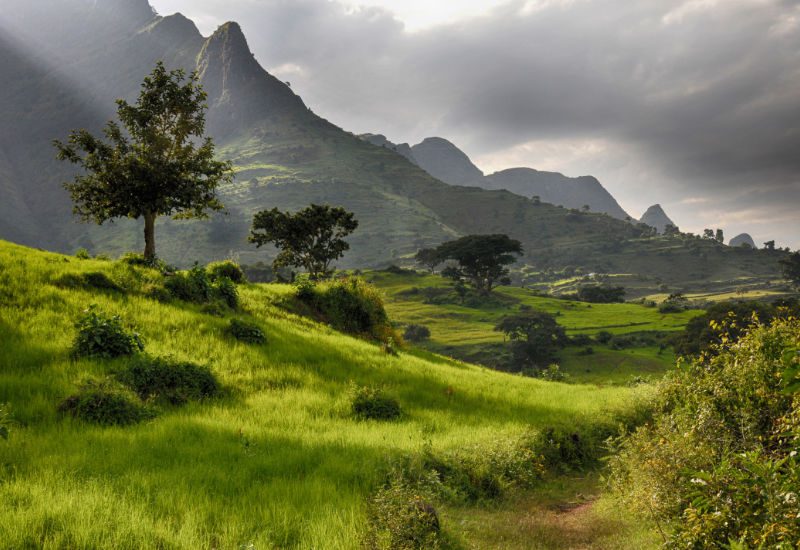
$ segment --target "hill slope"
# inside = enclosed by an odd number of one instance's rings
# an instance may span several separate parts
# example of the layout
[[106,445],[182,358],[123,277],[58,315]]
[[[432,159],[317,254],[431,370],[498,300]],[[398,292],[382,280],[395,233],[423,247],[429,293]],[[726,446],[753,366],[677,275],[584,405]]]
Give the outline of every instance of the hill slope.
[[[427,448],[436,453],[467,448],[490,449],[496,442],[553,424],[566,426],[605,419],[629,406],[644,389],[569,386],[512,376],[436,357],[402,352],[399,357],[388,356],[377,345],[340,334],[279,307],[293,289],[276,285],[241,285],[242,310],[221,315],[184,302],[159,302],[140,291],[155,273],[111,262],[70,258],[0,242],[0,401],[8,405],[14,421],[8,441],[0,440],[0,540],[12,547],[235,547],[358,548],[365,526],[365,503],[397,457]],[[206,364],[222,382],[227,396],[178,408],[165,408],[156,419],[130,427],[97,427],[57,415],[57,405],[88,377],[104,377],[126,366],[129,360],[74,360],[69,356],[77,319],[90,303],[136,326],[144,338],[147,354]],[[398,422],[355,421],[349,413],[348,390],[351,384],[380,386],[400,401],[406,416]],[[256,322],[267,333],[267,345],[255,346],[237,342],[225,333],[230,317]],[[122,287],[122,292],[64,287],[65,274],[103,273]],[[445,515],[443,523],[446,532],[459,530]]]

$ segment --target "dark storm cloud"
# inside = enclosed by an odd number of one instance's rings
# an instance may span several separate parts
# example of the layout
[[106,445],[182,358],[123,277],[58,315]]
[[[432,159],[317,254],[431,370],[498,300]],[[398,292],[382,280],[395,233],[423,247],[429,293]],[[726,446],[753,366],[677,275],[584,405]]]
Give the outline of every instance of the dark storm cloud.
[[[228,1],[192,1],[193,10],[240,20],[261,63],[291,83],[317,112],[352,131],[381,131],[396,139],[414,139],[440,133],[482,158],[528,142],[547,140],[599,140],[629,152],[635,163],[659,174],[653,179],[670,185],[662,201],[677,203],[686,193],[708,197],[724,192],[732,212],[797,204],[800,175],[800,2],[785,0],[650,0],[642,3],[617,0],[565,0],[511,1],[486,15],[409,33],[388,12],[374,8],[349,13],[339,3],[322,0]],[[605,183],[624,200],[637,192],[635,181]]]

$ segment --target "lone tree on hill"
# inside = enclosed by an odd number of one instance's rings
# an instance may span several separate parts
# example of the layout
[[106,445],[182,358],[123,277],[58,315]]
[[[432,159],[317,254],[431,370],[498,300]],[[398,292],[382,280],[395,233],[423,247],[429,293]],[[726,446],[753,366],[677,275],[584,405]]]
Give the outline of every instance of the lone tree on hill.
[[203,137],[205,126],[206,95],[199,83],[197,73],[193,72],[187,78],[184,70],[167,71],[162,62],[158,62],[153,72],[144,79],[137,103],[133,105],[122,99],[117,100],[117,114],[126,132],[115,121],[109,121],[103,132],[107,140],[93,136],[86,130],[73,131],[66,144],[55,140],[59,160],[65,160],[81,166],[87,173],[75,177],[74,182],[64,184],[74,203],[74,212],[83,219],[101,224],[109,220],[126,217],[134,219],[144,218],[145,258],[152,261],[156,258],[155,237],[155,219],[162,215],[174,215],[175,219],[207,218],[207,210],[221,210],[223,206],[215,195],[220,183],[232,181],[231,163],[214,160],[214,141]]
[[273,263],[273,269],[278,269],[285,266],[294,266],[303,267],[314,281],[329,275],[332,271],[330,265],[332,261],[342,257],[349,248],[349,244],[343,239],[358,227],[358,223],[353,214],[340,207],[313,204],[294,214],[280,211],[276,208],[259,212],[255,215],[249,240],[259,247],[271,243],[281,250]]
[[785,279],[789,280],[792,285],[797,289],[800,289],[800,251],[796,251],[780,261],[783,273]]
[[419,264],[427,268],[431,272],[433,272],[436,266],[443,262],[436,249],[428,248],[419,249],[415,257],[415,261]]
[[558,324],[554,316],[545,312],[532,311],[503,318],[494,330],[505,334],[511,341],[512,360],[516,369],[520,370],[524,367],[544,367],[555,358],[558,351],[566,345],[567,339],[564,328]]
[[497,283],[506,284],[509,271],[506,266],[515,262],[517,256],[522,254],[523,250],[520,242],[500,233],[493,235],[469,235],[454,241],[444,243],[435,249],[441,261],[454,260],[458,266],[446,269],[446,275],[455,279],[466,278],[474,288],[483,294],[489,294]]

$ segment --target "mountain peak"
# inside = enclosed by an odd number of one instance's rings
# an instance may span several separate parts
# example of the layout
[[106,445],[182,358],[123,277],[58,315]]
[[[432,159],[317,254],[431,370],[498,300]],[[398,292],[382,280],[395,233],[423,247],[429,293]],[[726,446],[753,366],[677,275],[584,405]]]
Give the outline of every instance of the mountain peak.
[[451,142],[441,137],[427,137],[419,144],[412,146],[411,151],[419,166],[436,178],[452,185],[479,185],[484,173],[472,163],[468,156]]
[[747,233],[742,233],[732,238],[729,242],[729,246],[734,247],[741,247],[745,246],[753,249],[757,248],[755,243],[752,237]]
[[647,209],[640,219],[640,223],[643,223],[651,227],[654,227],[659,233],[663,233],[667,225],[677,226],[667,215],[660,204],[654,204]]

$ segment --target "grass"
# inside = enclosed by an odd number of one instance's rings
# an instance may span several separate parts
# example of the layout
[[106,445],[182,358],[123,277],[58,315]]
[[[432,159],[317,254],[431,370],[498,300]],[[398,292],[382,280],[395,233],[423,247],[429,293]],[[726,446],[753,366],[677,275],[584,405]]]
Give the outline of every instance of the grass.
[[[268,343],[259,347],[238,342],[225,333],[230,319],[203,313],[203,307],[176,302],[162,303],[134,290],[112,293],[57,287],[51,282],[67,273],[105,272],[112,278],[119,276],[112,262],[70,258],[0,242],[0,403],[7,403],[14,419],[9,441],[0,440],[0,536],[5,547],[224,548],[357,548],[365,526],[365,504],[394,458],[429,445],[438,450],[452,450],[514,437],[550,425],[572,425],[610,419],[649,393],[650,389],[550,383],[497,372],[418,351],[388,357],[376,344],[352,338],[282,309],[278,304],[293,290],[281,285],[241,285],[242,311],[236,315],[262,327]],[[102,377],[125,365],[127,360],[70,360],[75,320],[91,303],[137,327],[150,354],[208,365],[225,388],[226,397],[165,410],[156,419],[131,427],[96,427],[56,415],[56,406],[88,376]],[[399,400],[405,415],[397,422],[356,421],[350,416],[348,390],[353,384],[379,387]],[[457,521],[464,512],[443,512],[443,529],[460,537]]]
[[[634,303],[612,304],[592,304],[542,296],[521,287],[501,287],[493,291],[494,301],[472,307],[455,303],[431,304],[425,302],[424,288],[446,288],[450,282],[437,275],[375,271],[365,276],[386,293],[386,306],[391,318],[401,324],[423,324],[431,330],[431,337],[419,345],[431,351],[465,360],[489,365],[503,351],[504,335],[494,330],[494,326],[505,316],[526,307],[553,314],[571,337],[580,334],[592,336],[604,331],[616,336],[645,333],[668,335],[682,330],[691,318],[702,313],[702,310],[689,310],[675,314],[661,314],[657,308]],[[676,359],[669,348],[663,350],[652,346],[616,350],[594,343],[592,355],[581,355],[582,346],[567,348],[559,359],[562,369],[569,374],[571,380],[594,384],[625,384],[635,377],[653,377],[664,373]]]

